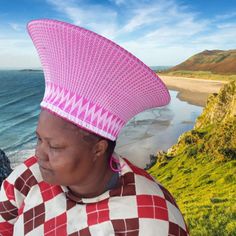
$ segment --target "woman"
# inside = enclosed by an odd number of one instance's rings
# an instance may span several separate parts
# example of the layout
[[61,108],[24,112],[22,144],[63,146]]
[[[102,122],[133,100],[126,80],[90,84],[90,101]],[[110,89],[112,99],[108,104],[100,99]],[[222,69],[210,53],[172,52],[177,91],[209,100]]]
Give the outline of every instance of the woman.
[[170,99],[168,91],[163,83],[150,69],[134,56],[108,39],[82,28],[59,21],[43,19],[33,21],[28,24],[29,33],[38,52],[44,70],[45,80],[45,92],[41,108],[36,134],[38,139],[35,156],[28,159],[14,171],[4,182],[1,190],[0,201],[0,234],[4,236],[11,235],[79,235],[94,236],[105,235],[188,235],[184,220],[174,200],[167,190],[157,183],[144,171],[134,166],[125,159],[114,153],[115,141],[121,129],[129,119],[139,112],[149,108],[166,105]]

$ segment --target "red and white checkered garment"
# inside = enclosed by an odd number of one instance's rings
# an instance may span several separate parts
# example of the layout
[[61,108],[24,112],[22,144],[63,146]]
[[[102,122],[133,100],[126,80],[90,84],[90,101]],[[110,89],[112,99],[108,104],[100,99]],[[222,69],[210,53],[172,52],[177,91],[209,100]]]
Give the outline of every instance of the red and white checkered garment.
[[113,235],[126,236],[134,236],[138,235],[145,236],[188,236],[188,231],[182,215],[170,193],[143,170],[136,167],[130,163],[125,159],[118,157],[121,165],[125,164],[121,171],[120,180],[121,184],[115,189],[109,190],[97,197],[84,199],[77,199],[69,192],[67,187],[61,186],[51,185],[43,181],[36,158],[31,157],[15,169],[12,173],[3,183],[0,194],[0,236],[18,235],[37,236],[43,235],[52,236],[63,236],[67,235],[74,236],[109,236]]

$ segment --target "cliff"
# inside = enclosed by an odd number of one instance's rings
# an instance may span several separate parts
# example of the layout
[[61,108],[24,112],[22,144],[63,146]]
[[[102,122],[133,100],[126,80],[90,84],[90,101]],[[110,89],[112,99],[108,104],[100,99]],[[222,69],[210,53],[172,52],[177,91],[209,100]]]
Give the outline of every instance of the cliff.
[[235,235],[236,229],[235,216],[236,218],[236,207],[235,203],[236,195],[236,107],[236,83],[235,81],[225,85],[218,94],[214,94],[209,97],[207,104],[201,116],[197,119],[193,130],[186,132],[179,137],[178,143],[169,149],[167,153],[160,153],[157,157],[157,163],[148,170],[153,176],[172,192],[176,199],[184,215],[190,230],[191,235]]

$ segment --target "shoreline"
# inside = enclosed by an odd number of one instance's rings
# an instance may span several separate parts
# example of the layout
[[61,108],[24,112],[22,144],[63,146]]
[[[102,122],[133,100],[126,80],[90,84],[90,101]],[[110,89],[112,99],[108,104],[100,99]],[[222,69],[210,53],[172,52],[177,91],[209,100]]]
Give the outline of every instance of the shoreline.
[[[146,163],[149,163],[149,154],[156,154],[157,151],[162,150],[169,149],[165,145],[170,141],[168,137],[173,137],[173,132],[177,132],[173,124],[173,117],[165,117],[165,111],[163,111],[164,119],[161,119],[158,123],[152,122],[148,124],[151,121],[147,119],[146,123],[142,121],[138,126],[139,128],[134,129],[135,127],[135,123],[133,126],[129,127],[130,137],[126,137],[125,132],[123,136],[121,135],[121,141],[126,138],[131,139],[124,146],[122,142],[120,146],[117,145],[118,153],[125,156],[124,150],[126,150],[127,157],[129,156],[131,157],[130,161],[132,161],[137,164],[139,162],[141,168],[145,167]],[[219,92],[220,88],[226,83],[223,81],[217,81],[201,80],[189,78],[185,78],[173,76],[161,76],[162,81],[165,83],[168,89],[177,91],[177,98],[180,100],[197,106],[204,107],[208,97],[210,93]],[[20,163],[23,159],[19,157],[25,156],[25,152],[27,152],[27,156],[33,155],[34,151],[32,150],[23,150],[18,153],[17,158],[15,157],[13,163],[11,160],[11,164],[14,167]],[[183,121],[191,124],[190,120],[187,119]],[[164,146],[159,147],[161,141],[165,144]],[[182,123],[177,126],[182,127],[185,125]],[[141,160],[137,162],[137,158]],[[155,118],[150,118],[155,120]],[[171,142],[174,143],[173,140]]]
[[190,104],[204,107],[206,104],[208,96],[213,93],[218,93],[221,88],[222,88],[224,84],[228,83],[228,81],[219,81],[209,80],[203,79],[189,78],[174,76],[167,76],[163,75],[159,77],[161,78],[161,79],[166,85],[169,90],[173,90],[178,91],[178,95],[177,96],[181,101],[185,101],[189,103]]

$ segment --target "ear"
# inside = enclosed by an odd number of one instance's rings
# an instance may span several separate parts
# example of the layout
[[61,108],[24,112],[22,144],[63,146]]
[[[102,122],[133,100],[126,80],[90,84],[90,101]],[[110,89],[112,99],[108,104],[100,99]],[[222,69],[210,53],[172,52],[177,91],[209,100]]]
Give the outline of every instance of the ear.
[[95,160],[98,158],[106,156],[105,155],[105,151],[106,153],[108,146],[108,142],[104,139],[102,139],[96,143],[93,148]]

